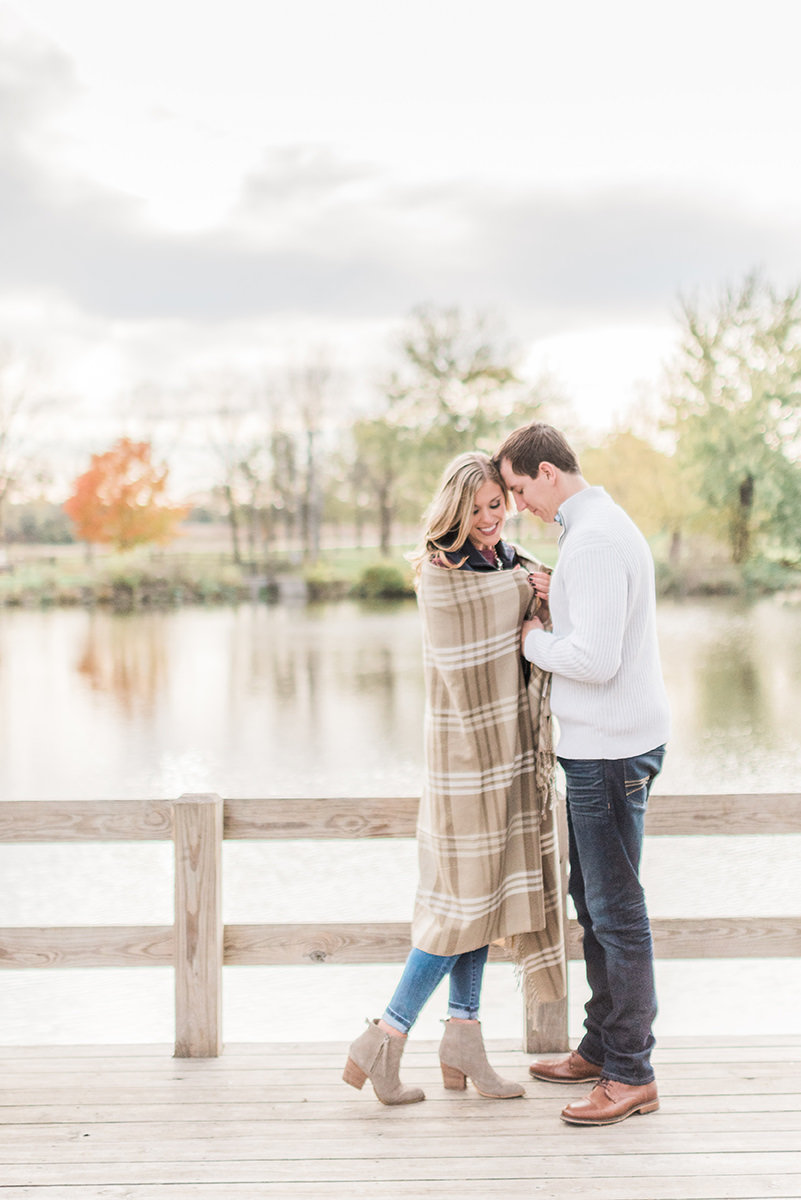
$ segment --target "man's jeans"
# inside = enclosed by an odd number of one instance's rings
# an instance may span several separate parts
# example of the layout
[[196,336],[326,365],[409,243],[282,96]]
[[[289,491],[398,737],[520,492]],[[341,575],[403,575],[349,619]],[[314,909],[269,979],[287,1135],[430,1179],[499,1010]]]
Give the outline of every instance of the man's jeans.
[[488,945],[475,950],[452,956],[436,956],[415,948],[410,953],[397,988],[383,1016],[384,1022],[407,1034],[423,1007],[445,975],[450,974],[448,1016],[465,1019],[477,1019],[484,968],[488,957]]
[[569,889],[583,932],[583,949],[591,997],[586,1006],[585,1035],[577,1050],[585,1059],[601,1067],[604,1077],[638,1086],[654,1080],[649,1058],[655,1041],[651,1031],[657,1009],[654,980],[652,939],[643,889],[639,879],[645,813],[652,783],[661,768],[665,749],[663,745],[647,753],[621,760],[592,760],[558,759],[566,775],[570,873]]

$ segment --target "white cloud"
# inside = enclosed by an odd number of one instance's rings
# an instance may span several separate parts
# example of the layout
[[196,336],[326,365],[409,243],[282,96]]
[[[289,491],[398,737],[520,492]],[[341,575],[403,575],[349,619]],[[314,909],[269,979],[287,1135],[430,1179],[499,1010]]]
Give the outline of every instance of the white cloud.
[[[42,339],[77,387],[111,394],[151,376],[173,380],[216,362],[278,363],[290,342],[336,342],[349,362],[375,361],[381,336],[416,304],[430,302],[499,310],[525,345],[546,338],[576,352],[574,368],[563,354],[560,373],[590,411],[658,370],[658,346],[648,330],[670,328],[678,291],[718,286],[757,266],[782,285],[801,278],[801,228],[796,207],[801,167],[793,149],[801,88],[795,60],[801,9],[783,0],[688,3],[580,2],[562,7],[525,0],[293,0],[158,1],[30,0],[0,9],[16,14],[0,73],[0,188],[4,197],[0,310],[7,333]],[[604,389],[578,363],[601,360],[600,330],[620,363]]]

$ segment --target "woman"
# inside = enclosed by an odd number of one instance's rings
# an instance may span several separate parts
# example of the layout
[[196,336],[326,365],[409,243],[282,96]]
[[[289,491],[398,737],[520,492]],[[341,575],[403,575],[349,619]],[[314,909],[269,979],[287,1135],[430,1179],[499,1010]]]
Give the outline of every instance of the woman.
[[420,875],[412,927],[412,948],[396,991],[383,1014],[351,1045],[343,1079],[359,1089],[369,1077],[378,1098],[387,1105],[424,1100],[423,1090],[401,1084],[398,1067],[409,1030],[441,979],[450,975],[448,1016],[439,1054],[445,1088],[463,1090],[468,1076],[483,1096],[506,1099],[525,1094],[521,1085],[501,1079],[487,1062],[478,1015],[482,979],[490,942],[502,940],[515,961],[528,1000],[552,1001],[565,993],[558,859],[553,808],[553,760],[545,679],[535,667],[527,685],[519,652],[519,632],[525,615],[547,594],[548,572],[501,538],[510,498],[501,476],[486,454],[468,453],[450,463],[427,515],[422,547],[412,558],[418,571],[418,599],[423,623],[426,682],[426,768],[417,829]]

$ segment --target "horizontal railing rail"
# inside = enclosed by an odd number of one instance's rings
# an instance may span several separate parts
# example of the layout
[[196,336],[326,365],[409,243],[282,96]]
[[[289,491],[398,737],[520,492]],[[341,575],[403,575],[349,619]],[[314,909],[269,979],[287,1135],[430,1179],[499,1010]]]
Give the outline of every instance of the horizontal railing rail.
[[[174,841],[175,849],[175,918],[172,926],[18,927],[0,929],[0,968],[166,966],[175,967],[176,1056],[218,1055],[222,1044],[222,965],[359,964],[404,962],[411,944],[408,922],[222,924],[222,844],[224,840],[414,838],[418,803],[416,798],[223,799],[206,794],[184,796],[176,800],[64,801],[9,802],[0,804],[0,842]],[[773,835],[801,833],[801,794],[651,796],[646,822],[646,836]],[[801,957],[801,914],[783,917],[722,917],[652,919],[655,955],[661,959]],[[567,1000],[528,1014],[525,1042],[528,1050],[562,1049],[567,1043]],[[566,953],[571,960],[581,958],[581,938],[577,921],[566,921]],[[504,961],[504,951],[493,946],[490,958]]]

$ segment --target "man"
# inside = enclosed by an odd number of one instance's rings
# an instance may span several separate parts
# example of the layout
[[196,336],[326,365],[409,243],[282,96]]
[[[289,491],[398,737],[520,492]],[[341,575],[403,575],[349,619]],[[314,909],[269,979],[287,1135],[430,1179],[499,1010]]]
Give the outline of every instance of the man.
[[653,560],[643,535],[603,488],[590,486],[581,474],[576,456],[558,429],[537,422],[512,432],[494,457],[520,511],[529,510],[545,522],[561,524],[560,553],[549,593],[552,633],[536,617],[523,627],[523,657],[552,673],[551,706],[559,728],[557,755],[566,777],[571,894],[583,932],[583,949],[591,996],[586,1006],[585,1036],[566,1060],[535,1062],[529,1069],[534,1078],[563,1083],[596,1082],[590,1094],[566,1106],[561,1117],[569,1123],[593,1125],[611,1124],[660,1107],[651,1060],[656,1003],[651,933],[639,873],[645,812],[651,785],[661,767],[671,722],[657,646]]

